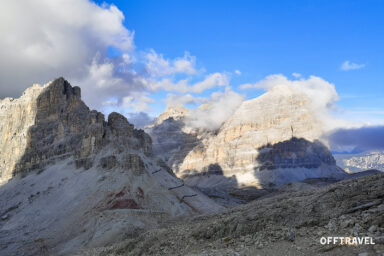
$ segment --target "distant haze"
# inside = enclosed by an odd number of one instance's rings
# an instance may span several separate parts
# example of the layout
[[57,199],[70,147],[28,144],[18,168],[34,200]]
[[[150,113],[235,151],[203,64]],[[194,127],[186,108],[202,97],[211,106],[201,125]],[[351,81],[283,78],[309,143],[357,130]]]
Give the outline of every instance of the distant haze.
[[329,141],[331,148],[336,151],[355,150],[367,151],[374,150],[384,150],[384,126],[375,126],[371,127],[366,127],[347,129],[338,129],[330,133],[327,137]]

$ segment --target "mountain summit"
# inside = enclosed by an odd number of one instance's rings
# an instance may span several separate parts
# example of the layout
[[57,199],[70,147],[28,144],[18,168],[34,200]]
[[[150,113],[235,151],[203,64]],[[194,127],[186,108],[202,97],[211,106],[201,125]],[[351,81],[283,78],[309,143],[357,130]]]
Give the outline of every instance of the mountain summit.
[[[154,150],[161,152],[163,157],[173,169],[177,176],[183,179],[187,184],[200,187],[209,188],[230,184],[235,187],[246,186],[254,186],[260,188],[265,188],[290,182],[299,181],[311,178],[343,178],[346,174],[336,163],[327,147],[318,141],[323,131],[323,123],[314,110],[308,97],[304,94],[287,86],[278,86],[257,98],[243,102],[238,108],[221,126],[217,131],[211,132],[188,128],[187,115],[183,118],[165,120],[152,126],[148,131],[158,143],[154,144]],[[188,148],[183,142],[177,138],[192,138]],[[161,134],[167,134],[167,128],[173,127],[168,130],[178,136],[167,136],[162,139]]]

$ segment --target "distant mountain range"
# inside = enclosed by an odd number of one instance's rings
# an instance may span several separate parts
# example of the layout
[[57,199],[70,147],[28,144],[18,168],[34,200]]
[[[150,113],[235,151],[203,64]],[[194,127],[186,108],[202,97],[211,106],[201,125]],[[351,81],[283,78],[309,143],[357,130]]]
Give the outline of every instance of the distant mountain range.
[[379,170],[384,172],[384,151],[369,151],[367,152],[354,153],[342,154],[333,154],[336,160],[338,165],[339,166],[345,169],[349,172],[358,172],[370,169],[374,169]]

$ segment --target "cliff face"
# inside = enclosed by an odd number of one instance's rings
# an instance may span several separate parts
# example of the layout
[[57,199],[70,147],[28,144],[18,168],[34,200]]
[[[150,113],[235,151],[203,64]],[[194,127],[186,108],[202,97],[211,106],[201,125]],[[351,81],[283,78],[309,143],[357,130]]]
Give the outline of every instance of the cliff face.
[[106,122],[102,113],[89,109],[81,99],[80,88],[71,86],[65,79],[59,78],[44,86],[36,85],[30,88],[18,99],[5,99],[1,101],[0,126],[1,165],[0,170],[1,180],[3,184],[0,188],[0,243],[6,247],[2,252],[6,255],[41,255],[43,248],[49,248],[49,254],[68,253],[82,248],[103,245],[118,237],[134,235],[141,230],[152,227],[170,218],[218,211],[222,208],[203,195],[186,186],[177,178],[161,160],[153,156],[151,138],[144,131],[135,129],[124,116],[117,113],[110,114]]
[[186,122],[186,118],[188,115],[188,110],[183,107],[170,107],[155,120],[154,124],[146,127],[145,131],[149,133],[153,142],[153,150],[154,154],[162,158],[172,169],[176,173],[180,171],[179,168],[183,162],[185,157],[195,148],[201,147],[209,138],[213,136],[214,132],[203,129],[194,128],[187,125]]
[[27,89],[19,99],[6,98],[0,101],[0,180],[0,184],[8,181],[12,176],[14,170],[19,158],[23,155],[27,145],[28,130],[34,123],[37,110],[36,105],[37,102],[35,100],[44,88],[38,85],[33,85],[31,88]]
[[[276,184],[308,178],[328,176],[341,176],[345,173],[336,166],[333,157],[326,147],[315,141],[322,133],[323,129],[322,124],[316,117],[307,96],[286,86],[279,86],[257,98],[244,102],[226,122],[222,125],[217,133],[211,133],[202,140],[187,153],[178,166],[172,166],[177,175],[185,179],[187,183],[194,185],[201,184],[201,180],[207,180],[206,176],[202,178],[196,178],[208,173],[217,173],[227,177],[234,177],[238,185],[255,185],[261,187],[271,183]],[[262,158],[268,156],[271,168],[267,168],[267,172],[259,172],[267,165]],[[212,186],[216,181],[212,183],[208,182],[206,186]]]
[[71,86],[66,80],[60,78],[44,86],[36,85],[26,91],[20,99],[6,99],[1,102],[1,114],[2,118],[0,126],[1,136],[0,140],[2,149],[0,172],[3,182],[8,181],[11,177],[19,174],[24,175],[31,171],[40,169],[54,162],[58,159],[73,157],[77,167],[91,168],[95,164],[94,157],[105,145],[112,144],[123,151],[125,147],[142,152],[146,155],[150,155],[152,151],[151,138],[142,131],[135,130],[133,125],[129,124],[126,118],[117,113],[112,113],[108,118],[108,122],[104,122],[104,115],[96,111],[91,111],[81,99],[80,88]]

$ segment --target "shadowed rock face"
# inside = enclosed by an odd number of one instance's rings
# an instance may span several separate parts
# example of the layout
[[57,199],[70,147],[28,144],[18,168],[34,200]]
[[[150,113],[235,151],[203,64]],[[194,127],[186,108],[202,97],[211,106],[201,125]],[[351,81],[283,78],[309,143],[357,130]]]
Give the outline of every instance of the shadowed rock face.
[[201,147],[206,140],[214,133],[211,131],[189,127],[185,124],[185,118],[188,113],[185,108],[166,108],[168,109],[157,118],[154,124],[146,127],[145,131],[149,133],[153,141],[153,150],[154,154],[162,158],[172,169],[176,174],[180,171],[179,167],[181,166],[186,156],[195,148]]
[[283,169],[288,168],[306,168],[310,169],[314,168],[318,168],[323,164],[332,166],[337,163],[329,151],[321,142],[317,141],[313,142],[313,143],[301,138],[293,138],[290,140],[280,142],[273,145],[269,144],[260,148],[258,158],[259,166],[255,168],[259,171],[266,170],[271,170],[281,168]]

